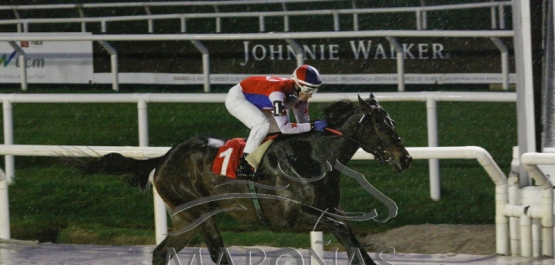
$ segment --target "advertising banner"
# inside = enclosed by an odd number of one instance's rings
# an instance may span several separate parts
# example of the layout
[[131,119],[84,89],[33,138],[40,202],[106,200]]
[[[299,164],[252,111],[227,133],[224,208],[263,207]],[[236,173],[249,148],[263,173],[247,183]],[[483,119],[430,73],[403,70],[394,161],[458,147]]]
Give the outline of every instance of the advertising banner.
[[[501,73],[501,52],[489,38],[397,38],[404,60],[405,82],[409,84],[454,83],[501,83],[503,79]],[[305,64],[314,65],[320,72],[327,83],[334,84],[395,84],[397,80],[397,53],[391,44],[384,38],[338,38],[297,40]],[[154,41],[135,42],[112,42],[113,47],[118,51],[120,79],[121,83],[134,82],[174,84],[199,84],[203,82],[201,54],[194,45],[187,41],[160,42]],[[267,75],[288,76],[296,66],[295,48],[284,40],[231,40],[229,41],[201,41],[210,54],[210,75],[211,83],[235,83],[243,77],[251,75]],[[95,82],[109,82],[110,63],[109,54],[95,44]],[[509,72],[514,73],[514,59],[512,55],[512,38],[502,39],[509,51]],[[509,78],[511,83],[515,79],[512,73]]]
[[[90,83],[93,79],[93,50],[91,41],[27,41],[23,40],[15,42],[22,49],[25,54],[25,61],[21,62],[17,51],[7,42],[0,42],[0,83],[17,83],[21,82],[21,67],[25,67],[27,71],[27,79],[29,83]],[[81,33],[54,33],[58,36],[66,34],[83,34]],[[49,33],[39,33],[43,36]]]

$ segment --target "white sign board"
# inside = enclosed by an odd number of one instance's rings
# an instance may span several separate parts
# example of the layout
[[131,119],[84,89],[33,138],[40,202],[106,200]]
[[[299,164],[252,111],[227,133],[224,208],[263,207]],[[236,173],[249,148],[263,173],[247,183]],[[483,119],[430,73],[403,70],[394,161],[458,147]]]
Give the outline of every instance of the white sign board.
[[[502,75],[498,73],[470,73],[466,74],[452,73],[444,74],[405,74],[405,84],[498,84],[502,83],[503,79]],[[120,73],[118,74],[120,84],[160,84],[181,85],[204,84],[204,74],[198,74],[152,73]],[[340,85],[353,84],[388,84],[393,85],[398,83],[398,78],[397,74],[356,74],[330,75],[322,74],[322,79],[324,84]],[[233,85],[252,75],[262,75],[260,74],[250,73],[252,74],[210,74],[210,84],[226,84]],[[113,83],[113,75],[110,73],[95,73],[93,77],[92,83],[109,84]],[[509,83],[516,83],[516,75],[512,72],[509,76]],[[267,74],[284,78],[290,77],[290,75],[276,74]]]
[[[0,42],[0,83],[21,83],[21,67],[26,67],[27,73],[27,79],[29,83],[89,83],[93,78],[93,50],[91,41],[27,41],[24,40],[15,42],[25,52],[25,58],[24,62],[20,62],[20,57],[15,49],[7,42]],[[74,33],[54,33],[57,35],[77,35]],[[3,35],[15,35],[13,34],[0,34]],[[44,33],[39,34],[44,36]]]

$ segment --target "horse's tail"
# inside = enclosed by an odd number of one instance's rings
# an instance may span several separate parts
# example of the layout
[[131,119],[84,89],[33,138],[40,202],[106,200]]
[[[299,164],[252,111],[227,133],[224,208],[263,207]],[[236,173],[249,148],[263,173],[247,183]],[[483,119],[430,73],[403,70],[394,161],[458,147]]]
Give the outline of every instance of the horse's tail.
[[98,158],[89,157],[85,158],[78,158],[74,157],[65,159],[66,163],[83,171],[87,174],[123,175],[126,177],[126,181],[132,186],[138,186],[143,191],[149,187],[149,176],[151,171],[155,169],[162,157],[152,158],[144,160],[140,160],[126,157],[118,153],[110,153]]

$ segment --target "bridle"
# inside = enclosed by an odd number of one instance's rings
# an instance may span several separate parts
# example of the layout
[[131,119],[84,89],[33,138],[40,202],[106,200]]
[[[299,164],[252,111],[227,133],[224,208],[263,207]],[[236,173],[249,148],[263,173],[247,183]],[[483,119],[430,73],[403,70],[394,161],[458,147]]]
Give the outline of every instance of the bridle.
[[[373,137],[376,143],[377,143],[377,147],[367,151],[372,154],[376,160],[379,160],[381,164],[386,164],[391,158],[386,160],[385,157],[386,152],[385,151],[388,147],[402,140],[398,137],[392,141],[385,143],[379,138],[372,123],[372,127],[374,131]],[[350,136],[346,135],[342,132],[338,130],[331,128],[326,128],[326,130],[332,133],[345,138],[357,144],[357,146],[359,149],[362,145],[360,141]],[[359,120],[356,127],[355,126],[355,131],[358,131],[366,121],[368,117],[372,113],[365,113]],[[359,111],[361,109],[357,107],[353,112]],[[349,116],[350,115],[346,115],[341,122]]]

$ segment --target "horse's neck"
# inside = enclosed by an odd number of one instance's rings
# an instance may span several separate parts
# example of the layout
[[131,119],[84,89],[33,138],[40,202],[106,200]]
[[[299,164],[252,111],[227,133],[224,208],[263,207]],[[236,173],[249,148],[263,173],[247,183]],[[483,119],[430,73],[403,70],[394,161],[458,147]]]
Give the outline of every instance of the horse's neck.
[[334,163],[336,160],[342,163],[348,162],[357,150],[359,146],[358,143],[347,137],[333,134],[334,135],[327,135],[322,138],[322,142],[325,147],[328,151],[328,153],[332,156],[328,159],[332,159],[335,161],[328,161]]
[[335,142],[335,147],[336,151],[340,157],[338,160],[345,163],[349,161],[358,149],[360,145],[358,141],[354,139],[350,136],[354,129],[353,127],[353,123],[349,121],[354,117],[352,117],[334,127],[334,130],[341,132],[341,136],[329,138],[331,139],[329,140]]

